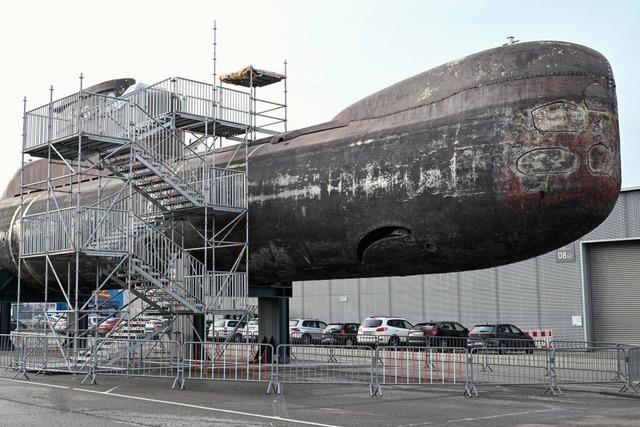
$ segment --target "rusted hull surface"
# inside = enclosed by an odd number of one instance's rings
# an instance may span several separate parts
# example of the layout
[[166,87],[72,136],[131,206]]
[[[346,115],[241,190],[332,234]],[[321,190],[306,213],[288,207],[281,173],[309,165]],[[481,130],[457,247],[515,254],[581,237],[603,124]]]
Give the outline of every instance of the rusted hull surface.
[[588,48],[564,43],[531,43],[480,53],[412,78],[353,105],[335,118],[351,122],[348,126],[261,148],[252,156],[251,190],[252,194],[251,217],[256,227],[251,230],[253,278],[267,281],[422,274],[484,268],[527,259],[566,244],[589,232],[606,218],[617,199],[620,186],[620,152],[614,81],[605,58]]
[[[250,278],[255,282],[408,275],[447,272],[491,267],[534,257],[579,238],[601,223],[613,208],[620,189],[620,150],[614,80],[605,57],[585,47],[558,42],[522,43],[480,53],[433,69],[379,92],[344,110],[335,119],[347,126],[333,127],[278,143],[266,143],[251,147],[249,174],[250,186]],[[15,212],[15,199],[0,202],[1,230],[15,229],[10,220]],[[10,252],[18,253],[14,231],[12,249],[0,242],[0,263],[11,269]],[[36,283],[39,269],[34,262],[32,282]],[[88,288],[96,286],[87,267]],[[82,188],[90,194],[92,182]],[[217,155],[223,163],[228,152]]]

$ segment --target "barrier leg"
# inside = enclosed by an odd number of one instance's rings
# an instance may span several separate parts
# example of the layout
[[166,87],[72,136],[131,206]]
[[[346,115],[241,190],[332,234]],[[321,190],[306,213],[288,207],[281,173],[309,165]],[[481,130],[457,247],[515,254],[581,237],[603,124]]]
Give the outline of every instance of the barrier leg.
[[478,397],[478,393],[476,387],[474,383],[473,372],[473,362],[472,353],[466,351],[465,366],[466,364],[465,387],[463,396],[471,398]]
[[551,351],[547,351],[548,356],[547,359],[547,370],[549,374],[548,377],[548,385],[544,393],[545,395],[550,393],[556,396],[560,394],[563,394],[557,383],[557,377],[555,360],[555,350],[551,348]]

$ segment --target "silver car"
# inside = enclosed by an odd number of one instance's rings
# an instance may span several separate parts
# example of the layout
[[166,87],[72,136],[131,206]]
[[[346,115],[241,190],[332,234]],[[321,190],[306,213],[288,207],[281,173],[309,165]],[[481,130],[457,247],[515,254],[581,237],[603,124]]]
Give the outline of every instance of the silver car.
[[310,344],[314,342],[320,342],[322,338],[322,334],[327,325],[326,323],[317,319],[293,319],[289,321],[289,330],[290,338],[292,343],[299,342],[306,344]]

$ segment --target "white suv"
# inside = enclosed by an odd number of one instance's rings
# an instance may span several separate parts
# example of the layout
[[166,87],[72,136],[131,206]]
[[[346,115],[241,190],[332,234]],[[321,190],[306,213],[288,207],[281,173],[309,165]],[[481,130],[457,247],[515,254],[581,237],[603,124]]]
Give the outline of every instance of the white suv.
[[378,316],[366,318],[358,329],[358,335],[357,340],[358,344],[383,345],[387,345],[396,346],[407,342],[409,331],[413,326],[408,320],[402,318]]
[[259,319],[255,318],[249,321],[242,331],[243,341],[257,342],[259,334]]
[[316,319],[293,319],[289,321],[289,334],[292,343],[300,342],[304,344],[311,344],[315,342],[320,342],[322,338],[322,334],[327,325],[326,323]]
[[[246,327],[246,322],[241,322],[240,320],[230,319],[219,319],[210,325],[208,332],[208,337],[214,341],[231,339],[237,341],[242,341],[242,330]],[[231,336],[233,333],[235,328],[235,336]]]

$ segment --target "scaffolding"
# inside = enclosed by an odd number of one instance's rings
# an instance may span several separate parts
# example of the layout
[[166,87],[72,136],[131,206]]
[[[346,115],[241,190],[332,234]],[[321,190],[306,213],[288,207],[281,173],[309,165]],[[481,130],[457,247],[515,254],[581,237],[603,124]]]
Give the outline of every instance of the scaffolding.
[[[249,256],[248,155],[252,141],[286,131],[287,116],[286,61],[284,75],[248,67],[217,79],[215,28],[213,84],[173,76],[150,86],[132,86],[125,91],[115,90],[95,92],[84,88],[81,75],[78,92],[56,100],[51,87],[49,103],[27,112],[25,99],[22,149],[20,247],[18,269],[18,307],[25,269],[42,272],[45,306],[49,308],[53,291],[62,298],[67,308],[54,313],[44,310],[44,329],[48,334],[86,340],[91,337],[154,339],[191,328],[191,339],[207,341],[208,333],[201,337],[193,323],[193,315],[237,314],[248,317]],[[29,157],[46,159],[46,179],[29,182],[25,179],[25,159]],[[284,83],[283,102],[258,98],[258,88],[275,83]],[[125,293],[127,304],[115,311],[99,301],[99,296],[112,289],[107,302]],[[162,318],[158,327],[148,330],[142,320],[150,316]],[[109,317],[114,325],[107,332],[100,330]],[[71,345],[76,357],[81,345]]]

